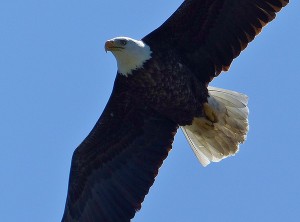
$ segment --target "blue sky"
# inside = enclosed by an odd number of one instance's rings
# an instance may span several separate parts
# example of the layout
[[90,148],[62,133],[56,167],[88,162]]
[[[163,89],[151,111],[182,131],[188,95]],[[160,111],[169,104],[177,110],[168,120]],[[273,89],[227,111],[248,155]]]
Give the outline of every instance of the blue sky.
[[[64,208],[72,152],[89,132],[100,115],[110,95],[116,72],[116,63],[114,57],[104,52],[104,41],[116,36],[129,36],[139,39],[161,24],[180,4],[181,0],[165,1],[123,1],[119,0],[111,1],[70,1],[12,0],[1,2],[0,7],[0,123],[0,221],[13,222],[47,222],[60,221]],[[250,131],[247,140],[236,156],[204,168],[198,162],[182,133],[178,132],[172,151],[162,167],[154,185],[147,196],[141,210],[135,217],[134,222],[196,221],[249,222],[281,221],[297,222],[300,217],[300,178],[299,174],[300,164],[300,121],[299,88],[300,74],[298,70],[300,54],[300,24],[299,1],[293,1],[277,17],[234,62],[229,72],[222,75],[215,80],[212,85],[245,93],[249,96],[250,118]]]

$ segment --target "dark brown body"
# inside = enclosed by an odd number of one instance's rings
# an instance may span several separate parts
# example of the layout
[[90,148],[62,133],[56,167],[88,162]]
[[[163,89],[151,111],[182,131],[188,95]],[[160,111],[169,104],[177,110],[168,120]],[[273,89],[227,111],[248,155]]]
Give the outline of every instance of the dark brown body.
[[153,58],[147,61],[142,69],[135,70],[130,74],[127,77],[120,74],[118,74],[116,82],[127,92],[130,100],[134,100],[134,103],[138,106],[142,105],[147,106],[180,125],[190,125],[194,117],[202,116],[202,107],[204,102],[207,102],[208,93],[206,84],[201,82],[196,76],[175,53],[177,52],[169,51],[161,54],[153,54]]

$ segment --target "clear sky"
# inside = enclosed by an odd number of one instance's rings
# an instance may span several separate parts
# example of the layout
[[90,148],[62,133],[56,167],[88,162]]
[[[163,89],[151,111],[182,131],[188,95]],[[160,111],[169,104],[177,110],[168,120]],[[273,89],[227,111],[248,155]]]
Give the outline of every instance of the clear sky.
[[[149,1],[137,0],[128,1],[120,0],[109,1],[101,0],[80,1],[62,0],[12,0],[0,2],[0,195],[0,221],[11,222],[51,222],[60,221],[64,209],[71,158],[74,149],[87,135],[99,117],[110,95],[116,72],[116,62],[111,53],[105,54],[104,41],[116,36],[129,36],[139,39],[161,24],[181,4],[181,0],[164,1],[158,0]],[[224,222],[280,222],[284,221],[293,222],[299,221],[300,215],[300,141],[299,67],[300,51],[300,2],[294,0],[277,17],[234,62],[229,72],[221,75],[212,85],[245,93],[249,96],[250,118],[250,131],[247,140],[237,155],[204,168],[198,162],[182,133],[178,131],[172,151],[162,167],[154,185],[146,197],[141,211],[137,213],[134,222],[183,222],[187,221]]]

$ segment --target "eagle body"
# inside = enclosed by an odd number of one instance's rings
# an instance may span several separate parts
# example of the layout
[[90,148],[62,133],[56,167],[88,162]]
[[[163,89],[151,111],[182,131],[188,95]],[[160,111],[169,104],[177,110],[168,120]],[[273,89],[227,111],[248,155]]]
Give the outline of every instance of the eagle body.
[[232,62],[261,31],[264,26],[273,20],[281,9],[288,4],[289,0],[185,0],[169,19],[139,41],[128,37],[119,37],[108,40],[105,44],[105,50],[112,52],[116,59],[118,68],[111,96],[101,116],[89,134],[73,153],[66,204],[62,222],[129,222],[140,208],[143,201],[154,181],[160,167],[171,149],[175,134],[180,127],[197,158],[203,166],[220,161],[239,152],[239,145],[245,141],[248,130],[248,96],[237,92],[208,86],[210,82],[222,72],[228,70]]
[[163,53],[157,53],[153,49],[153,57],[146,61],[142,68],[135,70],[133,70],[131,75],[126,76],[118,72],[117,78],[128,92],[128,96],[135,95],[134,100],[135,106],[143,105],[150,108],[176,123],[180,125],[187,125],[191,124],[194,117],[199,117],[204,115],[202,109],[203,103],[207,102],[208,92],[206,84],[197,80],[194,74],[178,57],[175,52],[170,51]]

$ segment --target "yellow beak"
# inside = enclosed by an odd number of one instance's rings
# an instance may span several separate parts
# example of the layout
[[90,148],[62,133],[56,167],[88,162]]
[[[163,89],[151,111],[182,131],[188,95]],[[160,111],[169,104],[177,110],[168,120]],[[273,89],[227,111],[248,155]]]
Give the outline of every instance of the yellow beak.
[[113,50],[115,46],[114,47],[114,42],[110,40],[108,40],[107,42],[106,40],[105,47],[105,51],[107,52],[108,51],[112,51]]
[[121,51],[126,48],[116,45],[117,43],[112,40],[107,40],[109,41],[106,41],[105,45],[105,49],[106,53],[108,51]]

